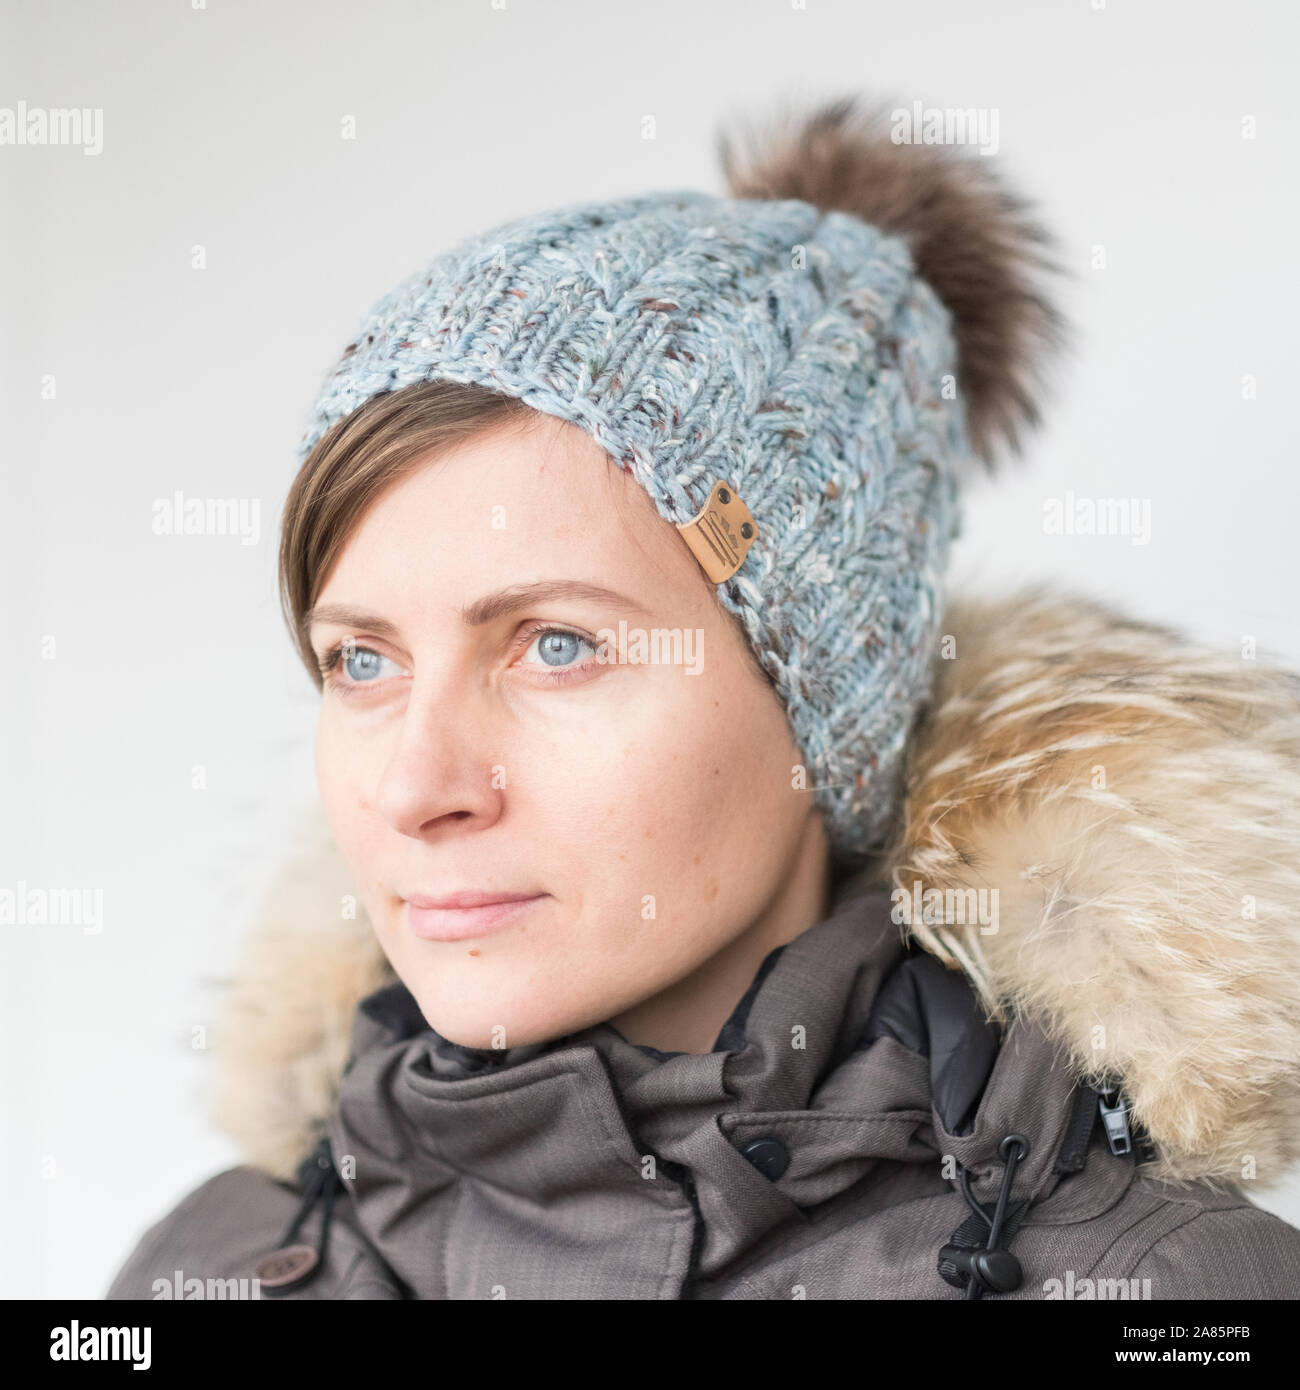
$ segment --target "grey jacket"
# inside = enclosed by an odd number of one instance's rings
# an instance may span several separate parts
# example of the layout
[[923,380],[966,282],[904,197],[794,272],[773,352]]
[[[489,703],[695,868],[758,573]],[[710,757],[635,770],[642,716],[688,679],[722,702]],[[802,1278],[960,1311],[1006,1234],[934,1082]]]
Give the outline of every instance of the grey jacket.
[[381,958],[364,922],[340,917],[336,858],[308,859],[255,937],[232,998],[217,1115],[250,1160],[205,1182],[145,1234],[108,1290],[112,1300],[173,1295],[189,1281],[261,1280],[254,1293],[304,1299],[1298,1298],[1300,1232],[1249,1201],[1299,1156],[1300,706],[1289,678],[1191,649],[1170,636],[1061,599],[959,608],[952,619],[959,652],[913,742],[905,820],[887,856],[841,875],[831,915],[767,957],[709,1054],[658,1053],[601,1024],[562,1039],[499,1052],[462,1048],[437,1036]]

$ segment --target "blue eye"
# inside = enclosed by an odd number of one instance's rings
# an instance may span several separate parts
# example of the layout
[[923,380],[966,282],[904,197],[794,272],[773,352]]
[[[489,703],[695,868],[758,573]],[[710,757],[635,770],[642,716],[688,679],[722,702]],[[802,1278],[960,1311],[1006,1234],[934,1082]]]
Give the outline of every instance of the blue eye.
[[321,676],[328,681],[334,672],[341,668],[344,678],[338,683],[345,687],[364,684],[375,684],[380,676],[391,673],[382,670],[385,664],[400,675],[401,670],[396,664],[373,649],[349,643],[338,643],[330,650],[320,663]]
[[351,680],[358,683],[368,683],[377,675],[387,658],[372,650],[362,647],[354,647],[343,657],[343,665],[346,673]]
[[589,640],[575,633],[563,629],[554,628],[541,631],[525,653],[525,658],[535,650],[543,663],[553,668],[572,666],[582,655],[584,649],[595,656],[596,649]]

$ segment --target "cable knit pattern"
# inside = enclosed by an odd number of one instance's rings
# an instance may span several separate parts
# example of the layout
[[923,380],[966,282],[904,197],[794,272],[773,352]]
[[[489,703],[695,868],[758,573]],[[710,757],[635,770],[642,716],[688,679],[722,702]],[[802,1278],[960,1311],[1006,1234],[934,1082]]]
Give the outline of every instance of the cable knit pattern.
[[753,514],[759,533],[739,571],[716,588],[719,602],[738,619],[784,705],[836,853],[852,855],[876,847],[897,808],[900,761],[913,716],[929,689],[941,616],[940,580],[959,521],[957,481],[968,455],[965,406],[955,386],[956,350],[950,314],[915,269],[906,242],[844,212],[824,212],[802,200],[728,199],[684,190],[581,205],[518,219],[464,242],[400,284],[376,304],[322,388],[298,450],[302,460],[330,427],[375,395],[432,379],[479,383],[583,428],[645,488],[662,517],[676,525],[692,520],[718,479],[734,489]]

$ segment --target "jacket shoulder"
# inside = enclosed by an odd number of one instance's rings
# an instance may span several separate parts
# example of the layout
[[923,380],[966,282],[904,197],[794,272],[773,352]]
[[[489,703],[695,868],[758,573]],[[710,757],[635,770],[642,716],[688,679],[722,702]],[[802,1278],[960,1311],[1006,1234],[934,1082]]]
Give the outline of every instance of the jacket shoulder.
[[[258,1261],[278,1244],[298,1210],[301,1198],[294,1187],[248,1165],[225,1170],[204,1182],[143,1234],[104,1295],[109,1300],[146,1300],[176,1298],[262,1298],[254,1273]],[[353,1223],[346,1198],[339,1199],[331,1226],[325,1267],[313,1282],[294,1297],[317,1299],[396,1298],[402,1296]],[[319,1229],[320,1212],[314,1212],[297,1238],[314,1246]]]
[[1244,1201],[1211,1199],[1202,1201],[1168,1201],[1159,1224],[1131,1267],[1129,1279],[1148,1281],[1151,1299],[1300,1299],[1300,1230],[1273,1214]]

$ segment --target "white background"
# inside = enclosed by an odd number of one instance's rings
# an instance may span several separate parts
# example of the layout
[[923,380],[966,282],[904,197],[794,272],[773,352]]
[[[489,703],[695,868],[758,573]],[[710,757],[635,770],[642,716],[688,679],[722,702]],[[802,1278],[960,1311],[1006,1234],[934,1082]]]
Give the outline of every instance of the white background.
[[[190,1047],[284,844],[312,806],[311,736],[316,697],[281,625],[275,594],[276,528],[297,441],[319,382],[372,301],[439,250],[510,217],[576,201],[678,187],[722,191],[712,149],[718,119],[854,91],[999,113],[998,167],[1057,233],[1074,278],[1057,293],[1079,330],[1043,429],[1016,470],[971,492],[958,586],[1053,580],[1236,651],[1243,636],[1300,665],[1297,589],[1297,164],[1300,118],[1293,77],[1300,27],[1291,4],[1064,0],[1023,4],[756,0],[525,0],[424,3],[65,3],[7,4],[0,53],[0,105],[102,107],[104,150],[0,147],[3,212],[3,630],[12,655],[4,687],[0,882],[103,887],[104,929],[5,927],[3,935],[3,1105],[0,1109],[0,1294],[99,1297],[145,1225],[238,1155],[202,1118],[209,1057]],[[152,535],[152,501],[184,494],[260,499],[261,541]],[[1074,493],[1151,500],[1153,539],[1044,535],[1043,502]],[[1260,1200],[1300,1225],[1300,1182]],[[190,789],[194,765],[206,768],[207,790]]]

